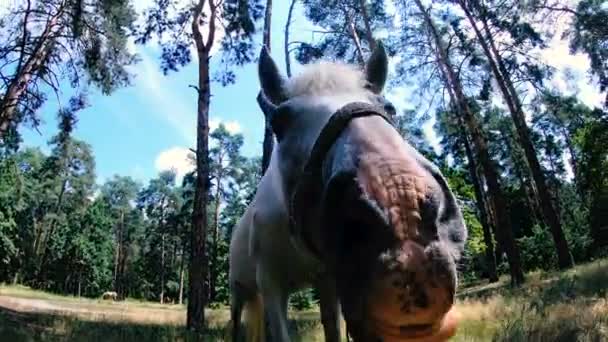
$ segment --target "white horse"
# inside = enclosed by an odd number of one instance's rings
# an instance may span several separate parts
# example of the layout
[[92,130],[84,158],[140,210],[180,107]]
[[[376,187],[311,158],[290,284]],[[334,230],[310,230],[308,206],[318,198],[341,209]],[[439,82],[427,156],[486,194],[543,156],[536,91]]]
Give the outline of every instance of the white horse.
[[[348,332],[355,341],[443,341],[455,332],[455,322],[452,307],[457,280],[455,266],[462,252],[467,234],[462,216],[454,198],[438,169],[407,144],[391,124],[392,106],[381,94],[387,77],[388,60],[380,41],[363,70],[351,65],[323,62],[310,65],[297,77],[284,79],[265,48],[261,53],[258,69],[263,96],[259,98],[260,106],[270,120],[277,142],[267,170],[259,183],[255,197],[234,230],[230,247],[231,322],[234,342],[239,337],[241,314],[244,309],[248,341],[262,341],[268,332],[274,341],[289,341],[287,310],[289,294],[304,287],[314,286],[319,290],[322,322],[326,341],[340,342],[340,311],[344,314]],[[268,320],[270,331],[265,331],[264,316]]]

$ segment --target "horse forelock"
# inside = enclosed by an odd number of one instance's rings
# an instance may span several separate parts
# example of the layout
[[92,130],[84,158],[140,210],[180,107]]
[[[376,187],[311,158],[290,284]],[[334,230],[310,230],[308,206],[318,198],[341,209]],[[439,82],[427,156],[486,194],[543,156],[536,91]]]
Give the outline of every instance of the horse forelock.
[[365,87],[366,83],[365,76],[362,70],[353,65],[332,62],[322,61],[317,63],[305,66],[303,71],[298,75],[287,80],[285,86],[285,90],[288,97],[324,95],[325,94],[347,93],[358,92],[362,91]]

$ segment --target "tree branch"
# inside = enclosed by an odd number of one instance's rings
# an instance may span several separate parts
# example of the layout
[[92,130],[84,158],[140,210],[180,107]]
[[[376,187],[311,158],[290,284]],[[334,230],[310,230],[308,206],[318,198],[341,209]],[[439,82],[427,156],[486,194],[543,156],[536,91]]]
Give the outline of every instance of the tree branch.
[[201,92],[199,87],[195,85],[190,84],[190,85],[187,86],[196,90],[199,95],[200,93]]
[[204,42],[202,34],[200,30],[200,22],[204,4],[206,0],[199,0],[195,7],[193,9],[192,27],[192,31],[194,38],[195,44],[199,53],[199,54],[205,50],[206,46],[205,42]]
[[547,5],[539,5],[532,8],[537,9],[545,9],[556,12],[563,12],[578,16],[580,15],[580,13],[568,7],[562,7]]
[[205,44],[205,48],[208,54],[210,52],[214,42],[215,38],[216,25],[217,15],[217,7],[215,1],[216,0],[209,0],[210,13],[209,28],[207,43]]
[[31,0],[27,0],[27,8],[26,8],[24,20],[23,25],[23,30],[21,46],[21,50],[19,60],[16,69],[16,73],[19,74],[23,63],[23,60],[25,52],[25,48],[27,41],[28,32],[27,28],[28,20],[31,8]]

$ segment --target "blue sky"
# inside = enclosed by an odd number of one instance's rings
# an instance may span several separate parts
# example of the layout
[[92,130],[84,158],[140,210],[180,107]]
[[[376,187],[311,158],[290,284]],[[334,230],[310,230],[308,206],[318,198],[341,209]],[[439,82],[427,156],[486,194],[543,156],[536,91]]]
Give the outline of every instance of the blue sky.
[[[96,159],[98,182],[102,182],[115,174],[128,175],[144,181],[156,175],[161,168],[166,168],[171,164],[182,172],[189,167],[184,159],[187,149],[195,146],[196,93],[187,85],[196,84],[198,75],[196,62],[166,76],[159,69],[159,49],[155,46],[135,46],[142,61],[131,69],[136,75],[131,86],[117,90],[110,96],[104,96],[94,89],[89,90],[90,106],[78,114],[79,119],[74,136],[91,144]],[[237,69],[237,80],[235,84],[223,87],[218,83],[212,83],[212,99],[210,114],[212,129],[221,121],[234,131],[242,133],[245,139],[243,153],[248,156],[260,155],[263,136],[263,118],[260,113],[255,99],[259,88],[256,65],[253,63]],[[60,103],[65,103],[74,92],[67,84],[62,89],[63,93],[59,99],[51,95],[40,113],[43,120],[37,131],[27,127],[21,130],[25,146],[40,146],[47,152],[46,143],[57,131],[55,116]],[[280,68],[284,70],[283,29],[288,9],[288,1],[275,1],[272,28],[272,54]],[[309,39],[311,27],[298,10],[294,18],[292,39]],[[212,69],[217,67],[219,56],[212,59]],[[148,4],[140,0],[135,7],[145,8]]]
[[[74,136],[91,144],[96,160],[98,182],[101,183],[115,174],[131,176],[143,182],[155,176],[160,170],[175,167],[180,175],[192,167],[185,158],[189,148],[195,146],[196,93],[188,85],[197,83],[197,66],[194,62],[179,71],[165,76],[160,72],[158,47],[153,46],[134,46],[142,61],[131,69],[136,76],[132,86],[119,89],[110,96],[103,96],[93,89],[89,90],[90,106],[79,114],[79,120]],[[255,100],[259,88],[256,65],[252,64],[237,69],[237,83],[226,87],[213,82],[210,115],[212,128],[220,122],[227,124],[229,128],[244,135],[243,153],[248,156],[261,155],[263,132],[263,119]],[[66,85],[59,100],[53,95],[41,110],[42,123],[37,131],[26,127],[21,130],[25,146],[40,146],[47,152],[46,141],[57,132],[55,116],[60,103],[64,103],[75,92]],[[544,59],[561,70],[573,68],[583,75],[588,65],[588,60],[582,55],[570,56],[566,43],[556,41],[552,49],[542,53]],[[288,9],[289,0],[274,1],[272,29],[272,54],[280,68],[284,71],[283,31]],[[311,41],[313,25],[306,21],[297,5],[292,26],[291,40]],[[581,77],[578,90],[588,104],[600,103],[601,97]],[[391,98],[401,110],[407,103],[407,92],[403,89],[393,89]],[[152,1],[148,0],[135,0],[135,6],[140,10],[147,7]],[[562,89],[568,89],[568,83],[556,76],[555,85]],[[434,139],[430,122],[425,130],[430,139]],[[212,70],[217,67],[217,58],[212,59]],[[298,65],[293,68],[297,74]]]

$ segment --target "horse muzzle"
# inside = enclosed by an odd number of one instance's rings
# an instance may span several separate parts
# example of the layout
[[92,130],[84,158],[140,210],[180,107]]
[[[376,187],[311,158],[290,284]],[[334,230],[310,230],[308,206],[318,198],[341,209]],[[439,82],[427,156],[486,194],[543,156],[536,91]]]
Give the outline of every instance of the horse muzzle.
[[366,302],[366,309],[368,313],[367,330],[385,342],[410,341],[443,341],[455,333],[457,320],[453,308],[455,288],[456,288],[455,269],[443,253],[439,243],[423,246],[411,240],[406,240],[400,244],[399,248],[382,254],[378,263],[375,274],[372,278]]

